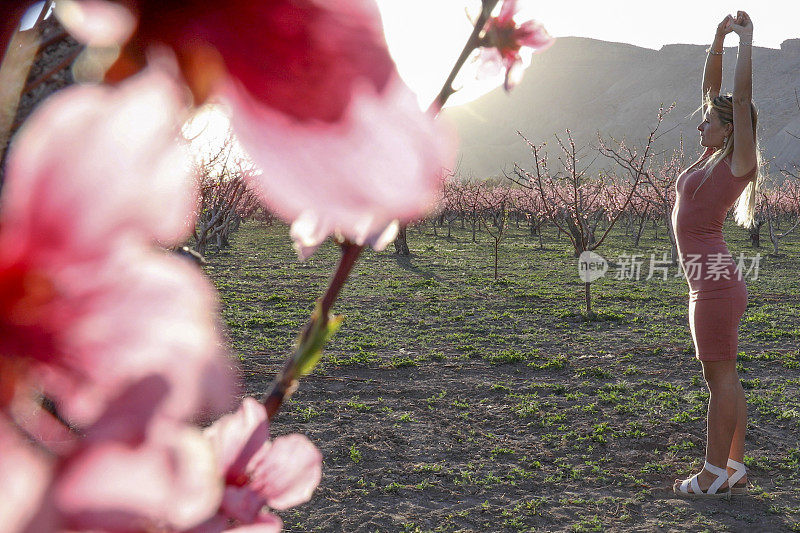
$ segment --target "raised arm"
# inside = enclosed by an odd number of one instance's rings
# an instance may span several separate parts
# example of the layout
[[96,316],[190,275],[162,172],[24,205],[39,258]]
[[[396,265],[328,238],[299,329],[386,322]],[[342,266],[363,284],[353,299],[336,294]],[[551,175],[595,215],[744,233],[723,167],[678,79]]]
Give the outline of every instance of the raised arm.
[[705,99],[707,94],[712,99],[720,94],[722,78],[722,59],[724,40],[726,35],[732,31],[733,17],[728,14],[718,25],[713,42],[709,49],[706,59],[702,84],[701,106],[705,106]]
[[731,169],[734,175],[739,176],[746,175],[757,163],[755,136],[753,129],[753,119],[751,111],[752,101],[752,65],[751,61],[752,51],[753,25],[749,15],[743,11],[739,11],[733,25],[733,29],[739,36],[739,47],[734,80],[733,99],[734,149],[731,161]]

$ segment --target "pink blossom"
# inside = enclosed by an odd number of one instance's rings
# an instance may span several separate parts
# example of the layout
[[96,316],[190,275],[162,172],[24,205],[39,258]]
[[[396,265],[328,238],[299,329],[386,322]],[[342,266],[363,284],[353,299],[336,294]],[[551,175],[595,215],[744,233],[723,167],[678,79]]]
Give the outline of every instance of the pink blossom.
[[[222,3],[211,0],[126,0],[125,4],[138,16],[138,23],[119,60],[108,75],[112,79],[122,79],[144,66],[148,49],[152,44],[166,44],[178,57],[185,80],[194,93],[197,103],[204,101],[226,77],[230,77],[260,103],[299,120],[338,121],[349,105],[355,85],[366,82],[380,92],[394,73],[394,66],[385,43],[378,11],[374,0],[306,0],[234,0]],[[77,14],[74,18],[90,24],[93,29],[78,28],[68,19],[63,21],[74,34],[87,43],[111,32],[106,28],[125,28],[113,8],[99,8],[100,0],[70,0],[70,11]]]
[[295,434],[279,437],[273,441],[269,440],[267,415],[263,406],[251,398],[245,398],[238,411],[223,417],[205,430],[205,434],[214,447],[218,467],[224,474],[226,486],[221,506],[216,516],[198,531],[214,530],[213,524],[222,524],[230,521],[242,525],[259,523],[264,528],[257,531],[280,531],[281,520],[263,509],[265,505],[275,509],[283,510],[308,501],[321,478],[321,454],[305,436]]
[[407,222],[423,216],[431,209],[440,186],[444,167],[451,164],[455,143],[447,128],[419,110],[415,96],[395,74],[381,94],[365,83],[359,86],[344,117],[337,123],[300,123],[281,113],[260,105],[245,93],[232,86],[225,95],[233,110],[233,124],[239,138],[263,172],[250,177],[250,184],[263,203],[286,221],[292,222],[292,236],[300,256],[304,258],[311,254],[327,236],[336,233],[360,245],[368,244],[381,251],[395,236],[397,222]]
[[[9,154],[0,221],[0,413],[14,422],[0,425],[0,438],[3,442],[0,488],[17,487],[26,503],[0,509],[0,523],[49,531],[51,523],[67,529],[190,528],[207,518],[219,507],[223,488],[208,441],[182,422],[204,410],[214,414],[227,406],[231,398],[231,378],[215,328],[215,296],[209,282],[190,265],[153,247],[154,240],[176,245],[188,235],[195,203],[187,153],[177,140],[185,103],[169,69],[160,63],[118,87],[72,87],[64,90],[40,106],[17,136]],[[59,414],[79,431],[80,439],[37,406],[40,392],[55,400]],[[18,441],[17,430],[52,454],[50,467]]]
[[53,504],[58,511],[62,524],[71,530],[182,530],[196,525],[214,512],[221,498],[221,487],[211,448],[198,430],[183,425],[161,424],[154,427],[146,441],[137,447],[118,441],[105,441],[86,447],[66,460],[54,485]]
[[42,106],[19,133],[9,154],[3,197],[2,220],[4,247],[35,255],[28,259],[55,260],[65,255],[71,261],[106,254],[114,240],[132,236],[149,242],[154,239],[166,244],[180,244],[190,233],[193,226],[192,212],[195,198],[186,147],[177,141],[186,105],[181,89],[167,63],[162,63],[117,88],[94,86],[77,87],[57,93]]
[[112,79],[123,77],[144,64],[144,54],[149,44],[164,43],[172,47],[179,59],[184,77],[199,102],[216,92],[232,107],[235,132],[263,172],[249,181],[263,203],[293,225],[292,235],[301,258],[310,255],[327,236],[335,233],[356,243],[382,249],[394,238],[398,224],[422,217],[430,210],[439,187],[443,168],[452,164],[455,146],[450,130],[420,111],[415,97],[399,78],[385,42],[379,13],[373,0],[312,1],[270,0],[263,2],[240,0],[223,4],[209,0],[175,1],[140,0],[128,2],[139,16],[139,23],[119,63],[109,71]]
[[509,92],[522,78],[522,60],[520,53],[521,47],[528,47],[537,51],[545,50],[553,44],[554,40],[540,23],[534,20],[529,20],[520,24],[515,23],[514,18],[518,10],[517,0],[504,0],[499,15],[488,20],[485,26],[485,43],[479,57],[484,76],[501,68],[505,69],[504,89]]
[[18,135],[10,152],[0,214],[0,346],[4,367],[13,368],[12,378],[6,377],[0,397],[10,402],[15,386],[29,378],[45,384],[45,391],[60,402],[65,414],[80,424],[88,423],[102,411],[105,399],[126,383],[153,372],[171,375],[171,396],[166,405],[178,419],[195,412],[205,402],[217,410],[227,403],[217,395],[208,400],[207,385],[219,384],[218,390],[228,391],[230,383],[222,366],[220,343],[214,330],[214,295],[209,282],[187,264],[151,249],[154,238],[171,245],[183,241],[191,227],[194,199],[186,150],[176,141],[184,105],[179,88],[168,73],[154,68],[118,88],[76,87],[62,91],[41,106]]
[[[0,504],[0,518],[5,524],[22,510],[26,513],[10,531],[93,530],[118,531],[143,530],[180,530],[192,527],[204,520],[218,508],[222,497],[222,486],[210,442],[196,429],[156,415],[169,390],[168,381],[161,376],[152,375],[130,385],[108,403],[96,422],[83,429],[80,439],[73,434],[71,442],[48,460],[49,467],[42,458],[37,459],[29,446],[13,448],[14,430],[0,425],[0,440],[14,461],[13,467],[0,463],[0,489],[25,499],[12,509],[4,509]],[[42,446],[48,447],[52,443],[39,440]]]

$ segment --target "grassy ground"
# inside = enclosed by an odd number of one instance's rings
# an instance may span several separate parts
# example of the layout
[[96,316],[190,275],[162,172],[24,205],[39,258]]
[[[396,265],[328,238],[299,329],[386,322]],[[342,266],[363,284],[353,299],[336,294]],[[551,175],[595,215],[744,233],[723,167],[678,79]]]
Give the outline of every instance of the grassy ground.
[[[287,531],[800,531],[800,257],[800,242],[796,237],[783,245],[784,257],[768,257],[763,247],[758,280],[747,279],[749,305],[740,327],[739,366],[750,408],[746,461],[753,486],[751,495],[726,502],[687,502],[672,498],[671,481],[697,471],[702,464],[707,394],[693,350],[687,319],[687,285],[682,278],[635,280],[616,280],[611,273],[593,284],[594,306],[601,320],[583,321],[583,286],[567,242],[552,232],[545,234],[545,250],[522,228],[515,228],[500,248],[500,280],[494,281],[492,247],[486,234],[473,244],[468,230],[455,230],[452,239],[409,231],[412,259],[400,259],[389,252],[364,252],[335,309],[347,317],[317,370],[307,378],[273,424],[273,434],[305,432],[324,454],[323,479],[311,502],[283,513]],[[219,289],[234,355],[239,359],[248,394],[264,392],[332,273],[339,250],[327,243],[305,264],[295,260],[285,226],[265,227],[252,223],[235,235],[233,249],[210,255],[207,271]],[[650,228],[637,249],[620,233],[598,252],[611,260],[624,253],[660,254],[668,249],[661,230],[656,241]],[[725,233],[733,255],[752,253],[743,230],[730,226]]]

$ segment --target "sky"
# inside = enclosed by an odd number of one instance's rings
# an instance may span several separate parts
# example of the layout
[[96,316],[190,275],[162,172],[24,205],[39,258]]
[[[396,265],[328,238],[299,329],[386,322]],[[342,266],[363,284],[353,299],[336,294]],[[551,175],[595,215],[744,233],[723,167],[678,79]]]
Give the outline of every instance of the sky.
[[[781,42],[789,38],[800,38],[800,0],[740,0],[734,3],[722,1],[672,0],[666,2],[607,0],[578,1],[562,0],[517,0],[521,10],[516,20],[537,19],[555,37],[578,36],[631,44],[658,50],[664,45],[676,43],[710,45],[719,22],[729,13],[735,16],[738,9],[746,11],[751,17],[754,27],[754,46],[779,48]],[[387,42],[405,81],[419,96],[421,107],[426,107],[438,92],[471,31],[467,10],[475,17],[480,8],[481,0],[377,0],[383,19]],[[467,102],[503,83],[501,76],[482,82],[474,80],[474,67],[468,64],[459,82],[463,88],[451,98],[450,105]],[[739,38],[733,33],[725,41],[726,46],[736,46]]]
[[[739,0],[735,3],[723,1],[671,0],[667,3],[638,0],[518,0],[519,12],[517,20],[537,19],[553,37],[576,36],[626,43],[658,50],[664,45],[675,43],[709,45],[717,26],[727,13],[735,15],[738,8],[747,11],[754,23],[754,46],[778,48],[781,42],[790,38],[800,38],[800,0]],[[381,12],[387,42],[401,75],[417,96],[422,109],[426,109],[438,92],[462,49],[472,29],[471,19],[475,19],[480,10],[481,0],[376,0]],[[467,63],[454,85],[460,89],[448,100],[448,105],[459,105],[470,101],[503,84],[502,72],[488,79],[476,80],[477,63]],[[40,2],[27,13],[23,28],[34,22],[44,2]],[[223,130],[222,119],[214,114],[208,128]],[[728,46],[737,46],[738,37],[731,33],[724,42]],[[523,56],[527,67],[531,58]]]
[[[626,43],[658,50],[664,45],[676,43],[709,45],[718,24],[728,13],[735,15],[738,9],[746,10],[754,22],[754,46],[778,48],[781,42],[789,38],[800,38],[800,0],[739,0],[735,2],[722,1],[672,0],[665,2],[618,0],[517,0],[520,11],[516,20],[537,19],[553,37],[576,36]],[[417,93],[421,108],[425,109],[439,91],[472,29],[470,18],[475,19],[481,7],[481,0],[376,0],[381,11],[387,41],[401,75],[409,86]],[[470,101],[502,84],[503,74],[480,80],[475,79],[477,64],[469,63],[463,68],[455,86],[461,89],[449,99],[448,105],[457,105]],[[22,27],[32,24],[41,9],[42,1],[28,12]],[[736,47],[738,36],[731,34],[725,44]],[[527,67],[530,57],[523,57]]]

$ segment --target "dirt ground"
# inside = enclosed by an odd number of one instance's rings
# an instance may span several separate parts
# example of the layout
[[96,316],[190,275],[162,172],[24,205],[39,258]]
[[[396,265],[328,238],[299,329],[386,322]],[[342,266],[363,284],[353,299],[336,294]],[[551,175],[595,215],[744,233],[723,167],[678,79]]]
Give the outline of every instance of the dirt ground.
[[[288,531],[800,531],[800,283],[800,243],[787,243],[784,257],[763,258],[759,279],[748,281],[749,303],[740,331],[739,368],[750,404],[746,460],[750,470],[751,494],[726,501],[696,502],[673,498],[672,480],[692,474],[702,465],[707,395],[688,331],[685,280],[600,280],[592,286],[599,320],[585,321],[581,312],[583,288],[565,242],[550,233],[544,251],[522,228],[502,243],[499,281],[494,279],[490,244],[484,236],[472,244],[468,230],[447,238],[410,231],[411,260],[401,259],[388,252],[365,252],[335,308],[347,318],[316,371],[302,381],[299,390],[272,424],[273,435],[304,432],[324,454],[323,479],[310,502],[281,513]],[[266,390],[334,267],[338,250],[327,244],[305,264],[295,260],[285,228],[252,224],[238,232],[233,249],[210,255],[207,271],[218,287],[234,355],[238,357],[247,393],[258,396]],[[748,250],[743,230],[732,229],[728,242],[734,254]],[[624,252],[629,244],[622,234],[604,253],[608,258]],[[664,241],[644,239],[640,253],[660,252]]]

